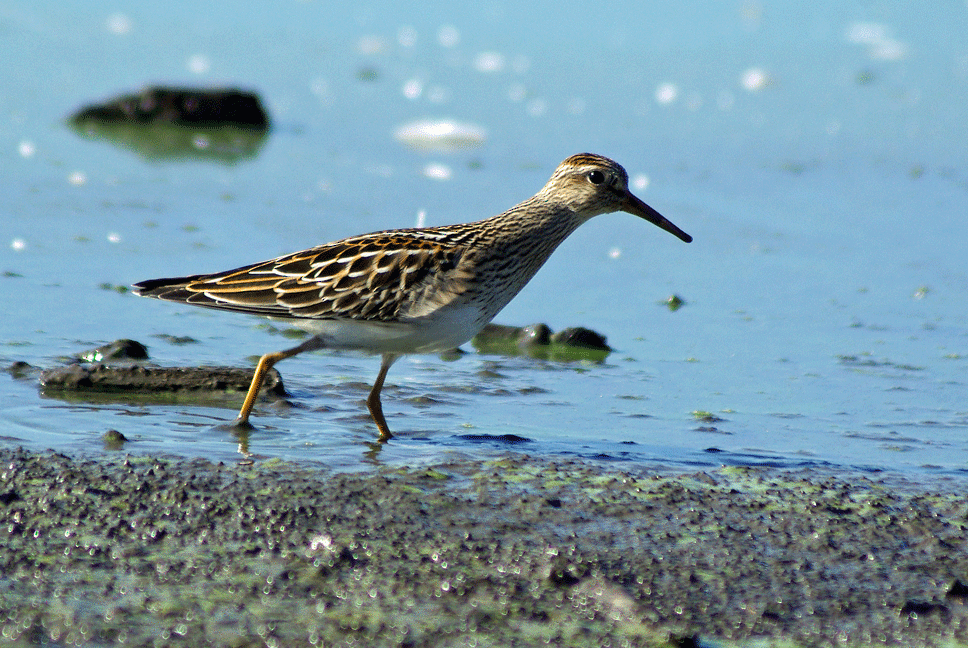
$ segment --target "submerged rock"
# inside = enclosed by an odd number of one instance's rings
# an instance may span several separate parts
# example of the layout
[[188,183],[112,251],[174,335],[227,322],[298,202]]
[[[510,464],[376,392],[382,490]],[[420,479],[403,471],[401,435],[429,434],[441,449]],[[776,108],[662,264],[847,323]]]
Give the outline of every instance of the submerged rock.
[[539,323],[523,327],[489,324],[470,342],[478,352],[484,354],[496,354],[512,356],[527,355],[535,358],[562,361],[587,360],[602,361],[611,351],[604,336],[592,330],[580,327],[571,327],[554,334],[546,324]]

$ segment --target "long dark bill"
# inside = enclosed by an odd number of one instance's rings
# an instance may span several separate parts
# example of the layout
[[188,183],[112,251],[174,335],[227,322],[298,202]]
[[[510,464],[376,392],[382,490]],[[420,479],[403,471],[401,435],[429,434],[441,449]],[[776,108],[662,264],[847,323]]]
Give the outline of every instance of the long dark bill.
[[627,202],[624,207],[624,211],[638,216],[654,224],[664,230],[674,235],[683,241],[688,243],[693,240],[691,236],[683,231],[648,205],[629,192],[627,195]]

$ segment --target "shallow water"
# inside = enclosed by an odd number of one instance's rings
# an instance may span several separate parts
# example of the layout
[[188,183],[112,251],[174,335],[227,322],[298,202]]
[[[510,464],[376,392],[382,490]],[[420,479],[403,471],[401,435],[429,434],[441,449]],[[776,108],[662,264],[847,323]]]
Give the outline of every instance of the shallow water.
[[[968,95],[968,45],[959,29],[968,11],[963,2],[904,7],[893,3],[788,5],[679,3],[674,10],[633,4],[603,12],[537,2],[523,16],[515,4],[490,3],[480,10],[362,3],[341,12],[316,3],[242,4],[228,12],[184,2],[150,3],[116,13],[36,1],[0,11],[7,59],[0,130],[5,197],[0,229],[0,297],[9,305],[0,323],[0,362],[55,366],[60,358],[123,336],[141,340],[159,365],[249,364],[253,356],[292,344],[254,319],[142,299],[112,289],[143,279],[226,269],[365,231],[472,220],[497,213],[534,193],[566,155],[590,149],[625,164],[638,195],[696,238],[689,246],[625,213],[600,216],[573,235],[497,321],[508,324],[584,325],[604,333],[616,351],[602,364],[564,363],[468,354],[455,361],[413,356],[393,366],[384,398],[388,419],[401,438],[376,452],[362,401],[379,361],[351,354],[311,354],[279,365],[296,407],[259,409],[250,451],[353,469],[374,461],[423,461],[451,452],[477,455],[503,451],[511,434],[528,440],[512,448],[671,466],[731,463],[822,464],[851,469],[960,474],[968,468],[968,261],[968,166],[965,154]],[[73,132],[63,119],[82,105],[155,83],[246,86],[261,93],[275,123],[269,136],[236,159],[154,153]],[[124,450],[235,460],[237,440],[210,425],[234,416],[234,407],[69,402],[40,396],[35,382],[0,376],[0,417],[5,444],[99,453],[103,432],[115,427],[132,440]],[[453,151],[416,148],[399,141],[398,129],[420,119],[455,119],[484,135]],[[661,303],[672,293],[687,301],[674,313]],[[192,336],[196,344],[173,345],[157,335]]]

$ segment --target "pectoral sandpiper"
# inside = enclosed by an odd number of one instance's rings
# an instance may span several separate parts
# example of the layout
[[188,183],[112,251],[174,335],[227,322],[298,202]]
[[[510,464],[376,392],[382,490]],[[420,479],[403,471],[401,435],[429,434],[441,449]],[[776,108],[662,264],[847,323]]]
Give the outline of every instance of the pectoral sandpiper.
[[545,186],[534,196],[499,215],[472,223],[417,229],[392,230],[356,236],[226,272],[142,281],[134,286],[138,295],[285,320],[313,335],[296,347],[262,356],[235,424],[245,428],[266,372],[279,361],[306,351],[321,349],[351,349],[382,355],[382,364],[366,403],[383,441],[392,437],[382,411],[381,392],[389,367],[403,354],[444,352],[463,344],[483,328],[529,281],[561,242],[586,221],[599,214],[621,211],[636,215],[690,243],[691,237],[631,193],[625,168],[605,157],[587,153],[571,156],[561,163]]

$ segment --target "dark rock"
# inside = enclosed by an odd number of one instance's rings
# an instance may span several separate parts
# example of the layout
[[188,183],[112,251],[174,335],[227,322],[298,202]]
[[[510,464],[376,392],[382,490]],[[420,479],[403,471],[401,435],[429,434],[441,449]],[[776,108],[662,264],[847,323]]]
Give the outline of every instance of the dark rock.
[[483,443],[490,442],[510,445],[514,445],[533,442],[533,439],[512,434],[493,435],[489,434],[465,434],[458,437],[468,442]]
[[31,377],[35,374],[39,374],[40,369],[29,364],[29,363],[22,361],[14,361],[6,370],[14,379],[26,379]]
[[[251,369],[224,367],[181,367],[165,368],[136,365],[130,366],[112,366],[101,364],[76,364],[46,370],[41,373],[41,384],[45,392],[53,391],[90,391],[114,393],[155,392],[170,392],[227,391],[244,392],[248,390],[253,374]],[[279,371],[271,370],[266,376],[261,392],[281,396],[286,394]]]
[[176,336],[169,334],[157,334],[156,337],[172,345],[179,346],[198,343],[198,340],[190,336]]
[[907,601],[900,611],[900,616],[923,617],[933,615],[938,615],[945,620],[950,614],[950,608],[945,604],[935,601],[921,600],[913,599]]
[[605,337],[591,330],[579,327],[568,328],[556,334],[545,324],[538,323],[523,327],[489,324],[470,342],[478,352],[484,354],[498,354],[511,356],[526,355],[537,358],[561,361],[587,360],[602,361],[611,350],[606,343]]
[[149,358],[146,346],[136,341],[128,339],[120,339],[106,345],[79,353],[75,357],[84,362],[98,363],[105,362],[135,360],[145,360]]
[[489,323],[475,336],[474,341],[479,341],[483,344],[490,343],[509,343],[517,344],[522,332],[522,328],[520,327]]
[[155,86],[146,88],[136,95],[123,95],[104,103],[85,107],[73,115],[71,119],[74,123],[89,121],[116,123],[152,124],[159,123],[198,126],[220,126],[231,125],[245,128],[268,129],[269,119],[258,96],[254,93],[232,88],[226,89],[202,89]]
[[670,637],[670,644],[675,648],[701,648],[705,645],[700,639],[699,635],[690,635],[692,636],[678,637]]
[[538,323],[521,328],[517,336],[517,344],[523,348],[547,345],[551,343],[552,339],[552,330],[546,324]]
[[111,450],[120,450],[128,440],[120,431],[112,429],[105,432],[102,436],[105,448]]
[[946,594],[946,598],[950,600],[953,599],[959,599],[962,601],[968,601],[968,584],[960,580],[956,580]]
[[605,351],[611,351],[611,348],[607,345],[605,336],[586,328],[580,327],[571,327],[563,330],[551,336],[551,341],[557,343],[570,346]]
[[546,324],[538,323],[523,327],[512,326],[489,323],[475,336],[474,341],[479,342],[483,345],[498,345],[503,346],[512,345],[524,350],[535,347],[546,346],[551,343],[552,331]]
[[113,429],[106,431],[102,438],[108,442],[124,442],[129,441],[120,431]]

